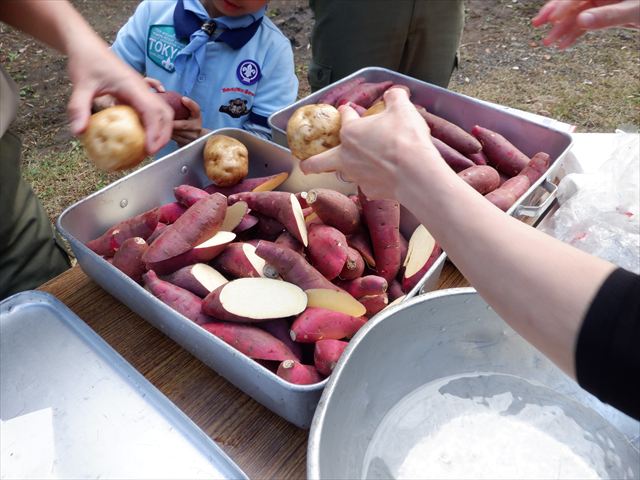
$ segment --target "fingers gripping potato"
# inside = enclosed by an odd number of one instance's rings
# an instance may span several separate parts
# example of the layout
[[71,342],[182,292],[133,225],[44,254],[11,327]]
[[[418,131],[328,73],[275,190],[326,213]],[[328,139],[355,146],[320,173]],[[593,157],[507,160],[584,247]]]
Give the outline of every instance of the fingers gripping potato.
[[241,142],[231,137],[223,135],[213,135],[208,140],[204,149],[204,165],[206,174],[217,186],[226,187],[232,186],[238,183],[248,175],[248,150]]
[[107,108],[91,116],[88,126],[81,139],[89,158],[98,168],[108,171],[112,171],[130,168],[142,161],[146,157],[145,146],[145,132],[137,114],[131,107],[124,105],[120,105]]
[[304,106],[294,112],[287,125],[287,134],[289,147],[293,155],[302,160],[306,159],[338,145],[340,141],[339,135],[341,123],[340,114],[336,108],[327,104],[313,104]]

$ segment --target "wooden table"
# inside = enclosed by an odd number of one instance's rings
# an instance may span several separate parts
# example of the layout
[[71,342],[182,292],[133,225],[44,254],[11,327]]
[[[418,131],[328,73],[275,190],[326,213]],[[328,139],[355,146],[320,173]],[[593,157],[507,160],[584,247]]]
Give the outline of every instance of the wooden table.
[[[105,291],[85,275],[79,267],[74,267],[40,287],[59,298],[198,425],[208,435],[253,479],[278,478],[306,478],[306,452],[308,431],[293,426],[243,393]],[[439,288],[467,287],[469,282],[447,261],[440,278]]]

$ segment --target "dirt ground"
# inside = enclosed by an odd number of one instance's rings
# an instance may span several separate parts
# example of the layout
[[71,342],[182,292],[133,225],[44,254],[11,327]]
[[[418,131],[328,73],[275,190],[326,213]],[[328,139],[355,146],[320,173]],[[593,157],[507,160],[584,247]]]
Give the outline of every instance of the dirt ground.
[[[540,46],[543,33],[530,27],[530,20],[543,4],[544,0],[467,0],[465,29],[460,48],[460,64],[451,81],[450,89],[478,98],[552,117],[576,125],[579,132],[613,131],[617,127],[634,128],[640,124],[640,36],[637,32],[620,29],[588,34],[577,46],[563,53]],[[0,23],[0,61],[19,85],[21,100],[19,117],[11,129],[21,136],[24,144],[23,172],[42,200],[51,218],[55,218],[68,205],[119,177],[96,172],[86,161],[81,148],[67,130],[66,104],[71,90],[64,59],[51,50]],[[310,54],[309,40],[313,19],[306,0],[271,0],[268,15],[292,41],[300,84],[299,97],[309,94],[306,76]],[[106,41],[111,42],[139,2],[131,0],[73,0],[76,6]]]

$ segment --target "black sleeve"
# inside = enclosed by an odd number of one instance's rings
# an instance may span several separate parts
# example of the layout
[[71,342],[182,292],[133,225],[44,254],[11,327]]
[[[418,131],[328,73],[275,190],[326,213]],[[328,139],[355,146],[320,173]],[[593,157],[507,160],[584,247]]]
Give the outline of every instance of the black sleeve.
[[586,315],[578,337],[575,354],[576,360],[576,375],[579,385],[605,402],[635,418],[640,420],[640,276],[622,269],[617,269],[606,280],[596,295]]

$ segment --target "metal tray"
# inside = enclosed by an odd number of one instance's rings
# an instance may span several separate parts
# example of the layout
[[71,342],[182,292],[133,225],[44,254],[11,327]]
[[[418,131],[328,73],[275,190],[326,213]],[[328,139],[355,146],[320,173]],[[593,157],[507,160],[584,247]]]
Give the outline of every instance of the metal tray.
[[[587,392],[508,326],[472,288],[433,291],[386,310],[364,326],[351,341],[329,380],[315,414],[308,442],[307,469],[308,479],[393,478],[397,465],[427,432],[465,414],[483,413],[518,418],[557,440],[598,470],[599,478],[637,478],[640,473],[640,424]],[[418,409],[403,409],[402,419],[394,423],[386,416],[396,407],[435,382],[442,385],[420,398],[421,413]],[[379,459],[365,456],[372,443],[379,439],[383,442]],[[471,438],[463,435],[458,440],[456,449],[463,450]],[[540,458],[536,443],[526,449],[533,458]],[[384,422],[393,427],[384,431]],[[470,473],[460,477],[473,478]],[[364,475],[369,466],[369,476]]]
[[0,417],[2,421],[1,478],[216,478],[235,479],[247,477],[219,447],[183,413],[61,302],[49,294],[41,292],[23,292],[0,302]]
[[[210,183],[202,168],[202,153],[207,136],[121,179],[67,208],[58,219],[57,226],[62,235],[69,241],[78,261],[85,273],[111,294],[247,394],[287,420],[302,428],[308,428],[326,380],[314,385],[294,385],[284,381],[268,370],[185,318],[163,303],[85,246],[84,242],[96,237],[117,222],[167,202],[175,201],[172,194],[174,187],[184,183],[201,187]],[[278,189],[292,192],[305,191],[317,186],[333,188],[344,193],[356,192],[355,186],[340,179],[333,174],[305,175],[299,170],[299,163],[287,149],[239,129],[222,129],[211,133],[228,135],[239,140],[248,148],[250,160],[250,178],[286,171],[291,175]],[[441,257],[432,267],[422,280],[435,289],[445,258]],[[409,236],[418,223],[412,217],[404,220],[402,232]],[[423,281],[407,297],[417,294]]]
[[[368,82],[378,82],[390,80],[397,84],[403,84],[410,88],[413,101],[428,108],[432,112],[458,125],[468,132],[476,124],[493,130],[503,135],[529,157],[542,150],[547,152],[553,160],[547,173],[530,187],[506,213],[516,216],[538,217],[544,214],[555,198],[557,187],[552,181],[564,157],[572,146],[572,138],[569,134],[519,115],[515,111],[454,92],[384,68],[376,67],[366,67],[341,80],[318,91],[271,115],[268,120],[274,142],[287,147],[286,126],[291,115],[301,106],[314,103],[327,91],[355,77],[362,77]],[[417,287],[418,291],[426,292],[436,289],[439,272],[429,272]],[[418,222],[404,207],[402,211],[403,233]],[[446,252],[436,262],[441,268],[446,258]],[[536,205],[529,205],[528,201],[535,201]]]

